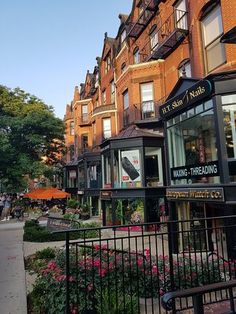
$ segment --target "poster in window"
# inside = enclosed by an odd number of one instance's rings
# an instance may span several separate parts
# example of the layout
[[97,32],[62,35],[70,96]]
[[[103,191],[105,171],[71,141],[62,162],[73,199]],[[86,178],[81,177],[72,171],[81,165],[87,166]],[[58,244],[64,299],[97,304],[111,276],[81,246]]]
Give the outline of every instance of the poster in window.
[[122,182],[136,182],[140,181],[140,161],[139,150],[131,150],[129,151],[125,151],[121,152],[121,162]]

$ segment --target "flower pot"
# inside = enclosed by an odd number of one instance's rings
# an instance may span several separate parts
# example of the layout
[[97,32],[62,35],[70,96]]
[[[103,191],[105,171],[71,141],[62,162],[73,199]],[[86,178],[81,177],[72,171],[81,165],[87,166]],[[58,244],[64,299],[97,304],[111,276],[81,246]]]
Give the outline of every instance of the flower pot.
[[140,314],[150,314],[148,313],[157,314],[163,314],[167,312],[163,309],[162,308],[160,304],[159,298],[141,298],[141,297],[139,298]]

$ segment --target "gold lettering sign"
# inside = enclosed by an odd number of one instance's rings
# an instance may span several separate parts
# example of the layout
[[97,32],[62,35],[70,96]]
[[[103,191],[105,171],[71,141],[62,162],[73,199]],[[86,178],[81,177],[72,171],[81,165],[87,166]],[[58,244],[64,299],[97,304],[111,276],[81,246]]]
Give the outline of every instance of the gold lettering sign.
[[169,116],[180,109],[182,109],[208,96],[211,92],[211,83],[207,80],[202,80],[204,81],[200,81],[184,92],[177,96],[167,101],[164,105],[160,106],[160,113],[161,117],[165,118]]
[[169,200],[188,200],[209,201],[215,201],[219,202],[219,201],[223,202],[224,200],[224,192],[223,188],[210,188],[206,189],[196,188],[185,189],[179,188],[181,189],[167,189],[166,192],[166,198]]

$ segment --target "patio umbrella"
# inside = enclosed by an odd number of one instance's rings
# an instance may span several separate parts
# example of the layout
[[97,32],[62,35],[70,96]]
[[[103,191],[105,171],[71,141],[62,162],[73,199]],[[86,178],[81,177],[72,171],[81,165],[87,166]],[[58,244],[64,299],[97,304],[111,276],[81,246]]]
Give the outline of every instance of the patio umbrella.
[[44,200],[53,199],[61,199],[66,198],[71,196],[69,193],[62,191],[56,188],[39,188],[34,190],[33,190],[30,192],[25,194],[24,197],[34,199],[40,199]]

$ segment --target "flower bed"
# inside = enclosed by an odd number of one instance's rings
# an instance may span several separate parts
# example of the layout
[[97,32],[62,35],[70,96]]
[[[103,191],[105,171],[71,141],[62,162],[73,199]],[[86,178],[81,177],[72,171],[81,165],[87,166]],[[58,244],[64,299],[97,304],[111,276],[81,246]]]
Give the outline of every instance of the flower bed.
[[[31,295],[32,304],[34,313],[46,313],[50,314],[59,313],[64,313],[66,300],[65,299],[66,279],[70,281],[70,295],[71,313],[108,313],[103,310],[109,308],[109,314],[116,313],[139,313],[139,298],[158,298],[166,292],[172,290],[171,285],[169,256],[151,256],[149,249],[145,249],[144,252],[134,252],[128,253],[109,249],[105,246],[95,245],[89,248],[79,248],[77,256],[75,251],[71,249],[70,256],[70,276],[66,278],[65,271],[65,252],[61,251],[57,253],[54,259],[38,271],[38,277]],[[227,279],[223,272],[224,265],[217,260],[207,261],[200,261],[183,256],[174,261],[173,268],[175,289],[185,289],[189,287],[199,286],[210,283],[222,281]]]

